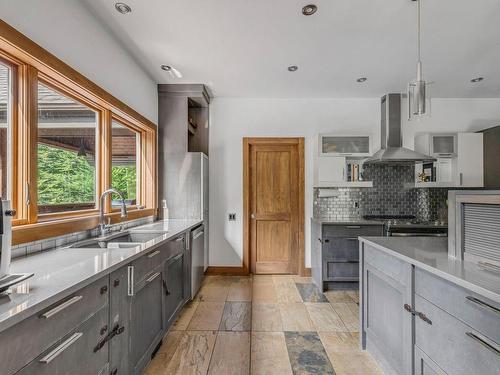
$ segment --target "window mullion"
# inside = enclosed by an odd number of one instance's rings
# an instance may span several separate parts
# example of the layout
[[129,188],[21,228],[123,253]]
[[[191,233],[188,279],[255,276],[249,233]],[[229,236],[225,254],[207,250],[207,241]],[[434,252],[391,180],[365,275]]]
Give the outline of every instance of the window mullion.
[[28,223],[36,223],[38,214],[37,198],[38,194],[37,183],[37,150],[38,128],[38,116],[37,112],[38,100],[38,70],[32,66],[26,66],[25,85],[25,112],[24,110],[25,122],[24,126],[26,132],[23,141],[24,145],[22,154],[24,161],[23,166],[24,172],[22,173],[24,182],[23,187],[23,201],[27,206],[27,219]]
[[[102,128],[101,145],[100,145],[102,161],[100,168],[101,168],[101,175],[100,189],[98,189],[98,205],[100,205],[100,197],[103,192],[111,187],[112,159],[112,130],[111,126],[112,122],[112,114],[110,110],[104,110],[103,115]],[[111,212],[111,197],[108,195],[105,202],[104,212],[109,213]]]

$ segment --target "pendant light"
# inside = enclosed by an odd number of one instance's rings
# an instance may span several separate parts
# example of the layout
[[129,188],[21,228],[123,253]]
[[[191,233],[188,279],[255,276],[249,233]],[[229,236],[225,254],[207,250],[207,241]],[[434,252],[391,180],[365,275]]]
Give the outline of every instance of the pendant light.
[[427,86],[430,84],[424,80],[421,59],[421,0],[416,0],[417,4],[417,53],[418,57],[416,73],[416,79],[408,84],[408,119],[410,120],[414,117],[418,117],[428,115],[430,111],[430,106],[427,105],[428,95]]

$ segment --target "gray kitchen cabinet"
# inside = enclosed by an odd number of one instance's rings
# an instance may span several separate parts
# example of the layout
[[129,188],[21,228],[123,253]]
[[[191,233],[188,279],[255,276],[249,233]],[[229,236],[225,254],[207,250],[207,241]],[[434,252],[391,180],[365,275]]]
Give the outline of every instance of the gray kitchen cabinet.
[[165,327],[168,329],[174,321],[178,313],[183,306],[185,301],[184,290],[184,281],[185,253],[181,252],[171,259],[166,261],[164,267],[164,278],[163,282],[164,292],[164,297],[163,302],[164,310],[163,319]]
[[448,313],[418,295],[415,295],[415,310],[424,313],[430,319],[431,324],[419,318],[415,318],[415,344],[425,353],[441,368],[448,374],[458,375],[475,374],[487,375],[500,374],[500,345]]
[[312,251],[311,262],[311,272],[314,282],[323,290],[332,288],[334,289],[357,288],[359,279],[359,247],[358,236],[384,236],[384,228],[383,224],[356,225],[326,223],[322,223],[312,219],[312,240],[311,247]]
[[120,334],[113,337],[109,342],[109,352],[110,374],[120,375],[121,374],[129,374],[128,340],[130,329],[129,319],[130,319],[129,307],[130,303],[130,298],[128,295],[128,268],[126,265],[110,274],[110,314],[109,325],[112,329],[115,327],[123,327],[124,331]]
[[129,356],[131,374],[140,374],[149,362],[152,354],[154,350],[161,340],[163,332],[162,309],[162,297],[163,293],[162,276],[162,264],[151,270],[151,271],[145,279],[134,287],[133,294],[130,299],[129,314]]
[[109,284],[108,277],[105,277],[51,305],[44,309],[40,313],[22,321],[0,334],[0,360],[2,373],[11,374],[16,372],[42,353],[52,347],[70,332],[101,309],[108,306]]
[[412,315],[405,310],[404,305],[412,305],[412,266],[365,244],[365,247],[361,255],[363,259],[362,294],[363,302],[362,320],[363,332],[362,339],[367,350],[371,352],[378,361],[386,374],[403,375],[413,373],[412,323]]
[[[191,298],[191,285],[192,279],[191,281],[192,259],[192,254],[191,241],[186,243],[186,248],[184,252],[183,267],[183,301],[184,303],[188,302]],[[187,236],[188,239],[191,236]]]
[[44,375],[89,374],[107,374],[108,368],[108,346],[104,345],[100,348],[96,345],[107,337],[108,331],[108,324],[109,314],[108,307],[106,306],[73,330],[54,345],[45,351],[20,371],[19,370],[18,375],[33,375],[31,374]]
[[415,346],[415,375],[448,375],[433,361],[417,346]]

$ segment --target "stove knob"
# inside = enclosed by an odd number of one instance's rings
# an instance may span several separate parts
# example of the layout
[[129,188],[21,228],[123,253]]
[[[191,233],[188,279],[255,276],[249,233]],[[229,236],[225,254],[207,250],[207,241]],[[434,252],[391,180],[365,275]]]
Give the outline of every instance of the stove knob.
[[16,215],[16,211],[14,210],[6,210],[4,213],[5,217],[6,216],[14,217]]

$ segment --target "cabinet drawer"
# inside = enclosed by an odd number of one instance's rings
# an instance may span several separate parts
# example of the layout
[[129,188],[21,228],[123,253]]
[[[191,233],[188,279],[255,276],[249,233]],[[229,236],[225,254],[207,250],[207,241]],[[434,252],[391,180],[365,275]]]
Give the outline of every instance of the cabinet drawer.
[[347,237],[370,236],[383,236],[383,225],[323,225],[323,237]]
[[436,276],[417,268],[415,272],[415,292],[434,304],[496,342],[500,344],[500,305]]
[[324,281],[359,281],[359,262],[338,262],[328,261],[323,263],[324,271]]
[[327,238],[323,239],[322,252],[324,261],[332,260],[333,261],[359,261],[359,243],[356,237],[350,237],[348,238]]
[[480,333],[420,296],[415,295],[415,310],[424,313],[433,323],[429,324],[416,316],[415,320],[415,343],[420,348],[441,368],[448,374],[461,375],[479,374],[484,375],[500,374],[500,346]]
[[401,280],[407,273],[408,268],[408,264],[390,255],[367,244],[364,244],[364,261],[368,264],[377,269],[388,276],[396,280]]
[[18,373],[20,375],[27,375],[38,374],[36,375],[90,374],[94,375],[102,372],[107,374],[108,350],[108,345],[104,345],[101,349],[94,351],[98,343],[105,338],[110,329],[103,330],[108,325],[109,311],[106,306],[58,342],[36,358],[27,366]]
[[109,279],[106,277],[90,285],[43,310],[39,313],[23,321],[0,334],[0,361],[2,369],[2,373],[11,374],[23,367],[51,346],[84,321],[108,304],[109,294]]

